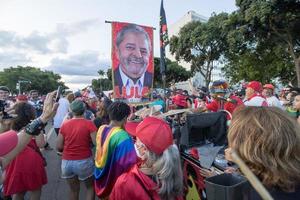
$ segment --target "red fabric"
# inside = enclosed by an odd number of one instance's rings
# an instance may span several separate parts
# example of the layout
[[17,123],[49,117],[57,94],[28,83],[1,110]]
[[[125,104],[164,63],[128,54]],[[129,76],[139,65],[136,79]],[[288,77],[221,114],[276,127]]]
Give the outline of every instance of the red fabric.
[[247,84],[247,88],[251,88],[255,91],[257,92],[261,92],[262,88],[262,86],[260,82],[256,81],[252,81]]
[[193,180],[196,186],[197,191],[199,195],[200,196],[204,196],[202,195],[205,188],[204,177],[200,174],[200,170],[199,167],[195,166],[192,161],[184,160],[183,163],[183,175],[185,186],[186,187],[185,191],[189,190],[188,187],[188,182],[191,180]]
[[28,101],[28,97],[25,95],[18,95],[17,98],[17,100],[22,101]]
[[206,108],[211,111],[213,112],[217,112],[219,109],[219,105],[218,101],[214,100],[210,101],[212,102],[206,104]]
[[187,103],[186,98],[187,100],[186,96],[180,95],[182,94],[178,94],[172,98],[172,102],[178,106],[183,106],[181,107],[187,108]]
[[[24,150],[9,164],[5,170],[6,176],[4,183],[4,193],[6,196],[22,192],[40,189],[43,185],[47,183],[47,176],[42,157],[32,148],[27,145]],[[34,139],[32,139],[28,145],[38,148]]]
[[[137,165],[135,165],[131,170],[123,174],[118,178],[112,191],[109,198],[111,200],[142,200],[146,199],[159,200],[161,199],[158,194],[156,190],[157,186],[155,182],[149,177],[143,173],[139,170]],[[175,198],[179,200],[184,199],[181,197]]]
[[136,131],[133,135],[140,139],[143,144],[145,144],[148,149],[153,152],[159,155],[171,145],[173,144],[173,139],[172,132],[170,127],[166,122],[161,119],[154,117],[147,117],[136,127]]
[[64,138],[64,147],[63,152],[62,159],[69,160],[80,160],[85,159],[93,155],[92,154],[90,147],[92,142],[90,135],[92,132],[96,132],[97,128],[96,127],[92,121],[81,118],[74,118],[69,120],[68,120],[63,123],[60,129],[60,132]]
[[198,100],[196,99],[194,99],[194,107],[197,108],[198,108]]
[[[243,104],[242,100],[239,98],[233,95],[232,95],[228,98],[236,102],[232,103],[234,102],[225,102],[224,105],[224,110],[230,111],[231,115],[238,106]],[[213,100],[211,103],[207,103],[206,106],[207,109],[213,112],[218,112],[216,111],[220,110],[220,104],[217,100]]]
[[239,97],[232,95],[230,97],[231,100],[236,101],[236,103],[228,102],[225,103],[224,108],[224,109],[228,111],[229,111],[232,115],[234,111],[238,106],[243,105],[243,102],[242,101]]
[[5,132],[0,134],[0,156],[3,156],[11,151],[17,145],[18,139],[17,133],[14,131],[10,131],[12,130]]
[[92,109],[97,110],[97,101],[93,101],[90,106]]
[[140,122],[130,122],[130,121],[126,123],[125,126],[125,130],[131,135],[135,135],[136,131],[136,127],[138,126]]
[[271,84],[266,84],[262,87],[265,88],[274,90],[274,86]]
[[196,148],[192,148],[189,150],[189,154],[194,158],[198,160],[200,159],[198,151]]

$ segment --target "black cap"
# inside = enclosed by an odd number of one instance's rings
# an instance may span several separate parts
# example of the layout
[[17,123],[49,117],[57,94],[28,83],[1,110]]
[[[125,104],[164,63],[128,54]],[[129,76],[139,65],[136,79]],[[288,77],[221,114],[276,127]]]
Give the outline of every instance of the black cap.
[[0,86],[0,90],[4,91],[9,92],[9,88],[5,86]]

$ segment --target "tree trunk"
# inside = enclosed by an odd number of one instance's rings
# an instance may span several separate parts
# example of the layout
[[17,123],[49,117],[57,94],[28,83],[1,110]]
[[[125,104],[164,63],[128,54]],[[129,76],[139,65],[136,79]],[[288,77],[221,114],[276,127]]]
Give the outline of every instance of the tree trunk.
[[297,86],[300,87],[300,56],[297,58],[296,58],[294,62],[295,62],[295,67],[297,78]]
[[208,70],[205,75],[205,85],[208,89],[209,87],[209,85],[211,81],[211,76]]
[[205,81],[205,85],[208,89],[209,87],[210,81],[206,78]]

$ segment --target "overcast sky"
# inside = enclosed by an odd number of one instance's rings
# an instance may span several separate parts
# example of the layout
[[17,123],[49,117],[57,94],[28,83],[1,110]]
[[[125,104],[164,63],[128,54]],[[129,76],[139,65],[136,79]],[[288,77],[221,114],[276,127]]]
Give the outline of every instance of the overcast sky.
[[[99,69],[107,69],[111,64],[110,58],[111,50],[111,28],[110,24],[106,24],[104,20],[128,22],[149,26],[156,27],[154,34],[154,55],[159,57],[159,22],[160,0],[45,0],[0,0],[0,70],[7,67],[20,65],[24,66],[28,65],[50,70],[60,74],[68,87],[74,90],[81,88],[91,83],[91,80],[96,77]],[[168,25],[173,24],[190,10],[192,10],[208,18],[212,13],[229,12],[236,10],[235,4],[235,0],[164,0],[164,4]]]

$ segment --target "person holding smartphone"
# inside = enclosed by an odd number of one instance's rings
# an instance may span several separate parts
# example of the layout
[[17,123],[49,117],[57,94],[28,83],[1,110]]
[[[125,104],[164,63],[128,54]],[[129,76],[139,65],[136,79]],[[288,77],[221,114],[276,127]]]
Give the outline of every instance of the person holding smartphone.
[[63,97],[61,87],[59,86],[55,100],[55,101],[59,103],[59,106],[53,120],[53,127],[57,136],[59,133],[60,128],[66,115],[68,114],[69,110],[70,103],[69,102],[67,98]]
[[[56,111],[58,107],[58,104],[54,102],[54,96],[56,95],[56,91],[48,94],[45,100],[44,105],[43,111],[42,115],[26,125],[25,129],[23,129],[17,133],[7,132],[1,133],[0,136],[0,185],[3,181],[2,177],[2,173],[5,168],[26,146],[30,142],[32,137],[39,134],[41,130],[50,119],[54,116]],[[3,113],[0,113],[0,122],[3,123]]]

